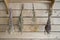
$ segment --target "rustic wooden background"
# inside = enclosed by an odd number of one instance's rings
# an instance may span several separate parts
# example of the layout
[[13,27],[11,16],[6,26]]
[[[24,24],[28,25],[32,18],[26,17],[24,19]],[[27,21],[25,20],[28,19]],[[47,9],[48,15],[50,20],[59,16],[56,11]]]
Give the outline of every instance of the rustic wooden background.
[[[48,17],[48,4],[44,4],[44,3],[34,3],[34,7],[35,7],[35,14],[36,14],[36,24],[38,28],[38,31],[44,31],[44,28],[47,21],[47,17]],[[23,23],[24,25],[23,25],[23,31],[30,31],[30,29],[29,28],[32,27],[31,25],[27,25],[27,24],[32,24],[32,16],[33,16],[33,13],[32,13],[32,3],[24,3],[24,10],[23,10]],[[59,5],[60,3],[55,3],[53,8],[52,17],[51,18],[52,31],[60,31],[60,5]],[[0,3],[0,24],[6,24],[6,25],[0,25],[0,31],[4,30],[5,31],[7,28],[6,27],[10,27],[7,25],[9,21],[8,20],[9,20],[9,14],[6,14],[5,7],[4,7],[4,4],[2,2]],[[13,22],[14,22],[14,26],[17,27],[17,25],[15,25],[15,24],[18,24],[18,18],[20,14],[20,11],[21,11],[21,3],[11,3],[9,4],[9,8],[12,8],[12,14],[13,14]],[[4,29],[3,28],[4,28]],[[5,29],[5,30],[4,29]]]
[[[44,28],[47,21],[47,18],[48,18],[48,6],[49,4],[46,3],[34,3],[34,7],[35,7],[35,14],[36,14],[36,25],[37,25],[37,28],[38,28],[37,31],[40,31],[41,32],[44,31]],[[31,26],[33,28],[31,24],[32,24],[32,16],[34,16],[32,15],[32,3],[24,3],[24,10],[23,10],[23,31],[26,31],[27,32],[28,31],[28,32],[32,30],[30,29]],[[60,2],[56,2],[53,7],[52,17],[51,17],[51,26],[52,26],[52,30],[50,31],[55,32],[56,31],[56,32],[60,32]],[[5,10],[5,7],[4,4],[2,2],[0,2],[0,30],[2,32],[2,31],[7,31],[9,27],[8,22],[9,22],[9,14],[6,14],[6,10]],[[21,3],[9,3],[9,8],[12,8],[12,14],[13,14],[13,22],[14,22],[15,31],[18,31],[18,26],[16,24],[18,24],[18,18],[20,14],[20,11],[21,11]],[[27,36],[25,35],[24,37]],[[13,35],[16,36],[16,35]],[[28,33],[29,34],[29,33]],[[35,33],[36,34],[36,33]],[[39,34],[39,33],[38,33]],[[7,34],[6,34],[7,35]],[[30,35],[29,35],[30,36]],[[2,36],[3,37],[3,36]],[[7,36],[8,37],[8,36]],[[18,36],[19,37],[19,36]],[[28,37],[28,36],[27,37]],[[33,36],[32,36],[33,37]]]

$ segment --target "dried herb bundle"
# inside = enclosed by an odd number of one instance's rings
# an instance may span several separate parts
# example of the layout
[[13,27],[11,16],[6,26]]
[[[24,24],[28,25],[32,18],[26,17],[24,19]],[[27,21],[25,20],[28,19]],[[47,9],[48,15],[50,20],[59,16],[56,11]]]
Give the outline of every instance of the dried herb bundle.
[[45,31],[49,34],[51,30],[51,21],[50,20],[51,14],[48,14],[48,19],[47,23],[45,27]]
[[51,5],[50,3],[49,8],[48,19],[47,23],[45,27],[45,31],[49,34],[51,30],[51,25],[50,18],[52,14],[52,8],[54,4],[55,0],[48,0],[51,1]]
[[14,32],[13,20],[13,17],[11,12],[13,11],[10,9],[9,10],[9,31],[8,29],[9,33]]
[[33,18],[32,16],[33,25],[35,22],[35,15],[34,4],[32,4],[32,6],[33,10],[32,8],[33,14]]
[[35,25],[36,21],[35,14],[34,4],[32,4],[32,11],[33,15],[32,20],[32,26],[34,27],[31,27],[31,30],[35,32],[36,30],[37,32],[37,25]]
[[23,3],[21,7],[21,12],[19,18],[18,24],[19,26],[19,31],[22,32],[23,24],[23,19],[22,12],[24,7]]

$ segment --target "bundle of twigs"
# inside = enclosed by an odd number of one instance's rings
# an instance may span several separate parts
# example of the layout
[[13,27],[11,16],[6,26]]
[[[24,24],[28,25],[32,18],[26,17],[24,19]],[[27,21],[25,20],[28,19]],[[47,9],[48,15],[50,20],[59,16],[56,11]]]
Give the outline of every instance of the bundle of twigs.
[[32,4],[32,9],[33,7],[32,11],[33,15],[32,20],[32,26],[34,27],[30,27],[33,29],[30,30],[34,31],[37,31],[37,25],[35,25],[36,21],[35,14],[34,4]]
[[9,31],[8,29],[9,33],[14,32],[13,20],[13,17],[11,12],[13,11],[10,9],[9,10]]
[[52,13],[52,8],[55,1],[56,0],[50,0],[51,2],[51,4],[49,6],[48,18],[47,24],[45,26],[45,32],[47,32],[49,34],[51,30],[51,18],[50,20]]
[[51,11],[51,9],[48,14],[48,20],[46,25],[45,26],[45,32],[47,32],[49,34],[51,30],[51,19],[50,21],[51,13],[50,15]]
[[23,26],[23,19],[22,12],[24,7],[23,3],[21,7],[21,12],[19,18],[18,24],[19,28],[19,31],[22,32]]
[[33,25],[35,22],[35,15],[34,4],[32,4],[32,6],[33,10],[32,8],[33,14],[33,18],[32,16]]

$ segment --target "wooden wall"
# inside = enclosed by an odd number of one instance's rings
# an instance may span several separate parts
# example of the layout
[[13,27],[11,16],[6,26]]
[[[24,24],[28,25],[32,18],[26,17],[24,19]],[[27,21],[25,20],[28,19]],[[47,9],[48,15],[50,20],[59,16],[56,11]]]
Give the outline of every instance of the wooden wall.
[[[36,14],[36,25],[37,25],[37,28],[38,28],[37,31],[40,31],[40,33],[37,32],[37,33],[32,33],[33,32],[23,33],[23,35],[21,36],[21,34],[18,33],[18,34],[15,33],[14,35],[12,34],[12,35],[7,34],[5,35],[5,32],[4,35],[2,35],[0,37],[2,36],[3,39],[3,36],[8,38],[10,38],[10,37],[12,38],[12,37],[14,38],[15,37],[15,38],[19,38],[19,37],[25,37],[25,36],[28,37],[29,36],[29,37],[35,37],[36,38],[36,37],[39,38],[41,34],[42,34],[42,37],[47,37],[47,36],[43,36],[45,34],[41,33],[41,31],[44,31],[44,28],[47,21],[47,17],[48,17],[48,10],[47,9],[48,9],[48,4],[44,4],[44,3],[34,3],[34,7],[35,7],[35,14]],[[30,27],[32,27],[32,29],[34,28],[32,26],[31,24],[32,24],[32,17],[33,15],[32,15],[32,3],[24,3],[24,10],[23,10],[23,31],[31,31]],[[52,30],[51,31],[56,31],[58,34],[57,34],[54,32],[55,34],[52,33],[52,36],[51,37],[53,37],[53,35],[59,35],[59,32],[60,32],[60,5],[59,5],[60,3],[59,2],[54,4],[54,7],[53,7],[52,17],[51,17],[51,26],[52,26]],[[4,4],[2,2],[0,3],[0,31],[8,31],[9,25],[8,24],[9,23],[9,14],[6,14],[6,10],[5,10],[5,7]],[[14,23],[15,31],[18,31],[18,26],[16,24],[18,24],[18,17],[19,17],[21,11],[21,3],[11,3],[9,4],[9,8],[12,8],[12,14],[13,14],[13,23]],[[0,34],[3,34],[3,33],[0,33]],[[26,25],[29,24],[29,25]],[[27,17],[27,16],[29,16]],[[4,24],[4,25],[3,25]],[[41,34],[40,34],[41,33]],[[5,36],[4,36],[5,35]],[[13,36],[12,35],[13,35]],[[55,36],[54,37],[55,37]]]
[[[47,21],[48,12],[47,8],[48,10],[48,4],[38,3],[34,3],[35,10],[36,18],[36,24],[38,28],[38,31],[44,31],[44,28]],[[32,15],[33,17],[32,8],[32,3],[26,3],[24,4],[23,17],[23,27],[24,25],[23,30],[26,31],[31,31],[29,28],[31,27],[32,21]],[[52,15],[51,19],[52,31],[60,31],[60,13],[59,15],[60,11],[60,4],[59,6],[60,3],[55,3],[53,9]],[[21,4],[19,3],[10,3],[9,8],[12,8],[13,20],[14,24],[17,24],[18,22],[18,18],[20,14],[21,8]],[[0,24],[6,24],[6,26],[2,25],[0,25],[1,27],[0,29],[3,30],[1,28],[6,28],[9,21],[8,22],[9,18],[8,19],[9,15],[7,14],[6,13],[5,8],[3,3],[0,3]],[[13,25],[16,27],[17,27],[17,25]],[[26,24],[31,24],[29,25]],[[27,16],[28,16],[28,17],[27,18]],[[8,27],[9,27],[9,26],[8,25]],[[4,31],[5,31],[5,30],[4,29]]]

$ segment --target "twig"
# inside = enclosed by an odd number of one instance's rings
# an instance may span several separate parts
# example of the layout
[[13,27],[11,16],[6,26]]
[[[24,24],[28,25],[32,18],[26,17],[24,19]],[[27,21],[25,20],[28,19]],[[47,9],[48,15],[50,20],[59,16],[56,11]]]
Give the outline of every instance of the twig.
[[8,29],[9,33],[14,32],[13,20],[13,17],[11,12],[13,11],[10,9],[9,10],[9,31]]
[[22,13],[24,6],[22,3],[21,9],[21,13],[20,14],[18,24],[19,26],[19,30],[22,34],[23,24],[23,18]]
[[36,21],[35,15],[34,4],[32,4],[32,9],[33,7],[32,11],[33,13],[32,22],[32,27],[33,25],[32,29],[34,30],[31,31],[37,31],[37,25],[35,25]]
[[52,8],[55,1],[56,0],[51,0],[51,5],[50,3],[49,8],[48,19],[47,24],[45,26],[45,33],[46,31],[48,35],[49,34],[51,30],[51,22],[50,18],[52,14]]

